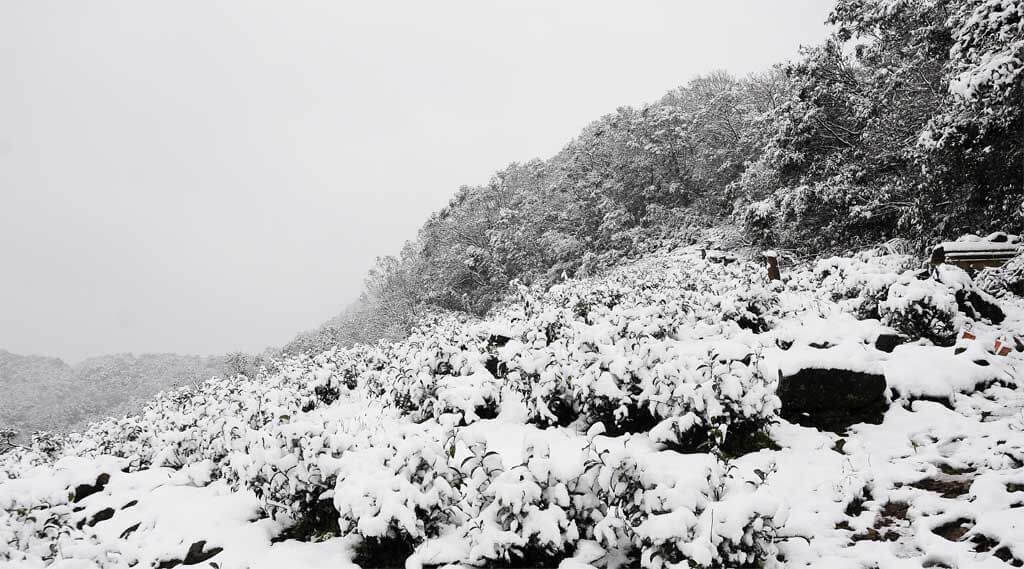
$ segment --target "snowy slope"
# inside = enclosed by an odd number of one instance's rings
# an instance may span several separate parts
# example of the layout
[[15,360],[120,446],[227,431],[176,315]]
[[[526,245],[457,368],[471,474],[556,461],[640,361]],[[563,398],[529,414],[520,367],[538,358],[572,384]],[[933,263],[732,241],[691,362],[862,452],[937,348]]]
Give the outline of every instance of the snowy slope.
[[[438,314],[404,342],[360,346],[282,363],[281,373],[256,380],[238,377],[161,395],[138,416],[107,420],[66,439],[44,438],[0,457],[0,567],[169,567],[179,563],[208,568],[421,565],[665,566],[1002,567],[1024,559],[1024,399],[1018,383],[1024,375],[1024,351],[996,354],[996,341],[1013,346],[1012,332],[1024,329],[1024,309],[1008,300],[999,301],[1006,318],[997,324],[962,302],[965,297],[989,301],[960,270],[945,268],[932,278],[914,272],[905,256],[837,258],[786,271],[784,282],[764,283],[763,267],[752,263],[716,264],[686,250],[646,258],[601,278],[568,282],[545,292],[524,288],[483,322]],[[857,424],[840,436],[780,420],[779,378],[809,367],[884,375],[890,406],[881,425]],[[875,348],[880,335],[899,333],[920,337],[887,352]],[[959,338],[967,328],[976,339]]]

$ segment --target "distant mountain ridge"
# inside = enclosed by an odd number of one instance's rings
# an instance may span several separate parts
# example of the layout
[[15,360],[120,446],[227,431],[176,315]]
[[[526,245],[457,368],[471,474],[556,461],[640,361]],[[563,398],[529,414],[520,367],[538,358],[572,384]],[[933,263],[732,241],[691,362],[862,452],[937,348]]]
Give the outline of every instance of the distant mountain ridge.
[[73,366],[56,357],[17,354],[0,349],[0,425],[17,429],[23,438],[38,430],[64,431],[77,428],[98,417],[124,414],[137,409],[146,401],[162,390],[244,370],[244,366],[255,358],[237,354],[222,356],[202,356],[171,354],[114,354],[89,358]]

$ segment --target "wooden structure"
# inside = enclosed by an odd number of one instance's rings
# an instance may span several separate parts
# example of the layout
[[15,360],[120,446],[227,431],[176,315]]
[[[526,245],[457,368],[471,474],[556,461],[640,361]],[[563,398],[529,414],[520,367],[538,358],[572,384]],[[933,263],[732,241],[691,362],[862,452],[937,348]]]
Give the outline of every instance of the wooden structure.
[[769,280],[781,280],[781,275],[778,263],[778,254],[774,251],[764,251],[762,254],[767,270]]
[[710,262],[723,264],[727,265],[738,260],[737,256],[731,253],[723,251],[710,249],[701,249],[701,258]]
[[1009,242],[977,241],[956,241],[942,243],[933,248],[930,261],[932,265],[951,264],[969,270],[978,270],[989,267],[1000,267],[1011,259],[1021,254],[1024,250],[1020,245]]

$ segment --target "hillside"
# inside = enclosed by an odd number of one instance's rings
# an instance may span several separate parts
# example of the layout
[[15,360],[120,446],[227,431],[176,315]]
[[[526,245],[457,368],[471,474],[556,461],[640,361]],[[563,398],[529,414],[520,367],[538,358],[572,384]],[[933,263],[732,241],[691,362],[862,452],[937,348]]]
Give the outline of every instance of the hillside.
[[[0,354],[0,568],[117,569],[192,566],[210,569],[445,567],[590,569],[1024,567],[1024,256],[999,269],[973,273],[923,260],[929,245],[972,232],[1015,243],[1024,227],[1024,4],[1009,0],[837,0],[826,41],[762,73],[740,78],[716,71],[694,79],[649,105],[621,108],[593,122],[553,157],[509,164],[484,185],[462,187],[396,255],[379,258],[358,301],[318,330],[302,334],[267,361],[253,357],[107,356],[72,367],[57,359]],[[6,422],[27,431],[77,425],[76,432],[14,437]],[[764,255],[782,260],[782,280],[768,280]]]
[[555,283],[563,276],[586,276],[666,244],[687,245],[704,241],[708,227],[735,226],[731,241],[809,256],[847,253],[899,238],[913,254],[924,255],[932,244],[968,233],[1024,233],[1024,104],[1024,22],[1020,2],[1012,0],[838,0],[828,21],[831,32],[822,44],[804,47],[799,57],[742,78],[719,71],[696,77],[649,104],[619,108],[595,120],[553,157],[510,163],[487,183],[459,188],[446,207],[434,213],[399,253],[381,258],[367,279],[365,296],[357,309],[286,348],[292,353],[352,342],[353,338],[402,337],[416,321],[422,304],[482,314],[509,292],[510,281]]
[[[806,47],[799,58],[742,78],[716,71],[693,79],[650,104],[620,108],[594,121],[553,157],[511,163],[485,184],[459,188],[446,207],[434,213],[398,254],[380,258],[366,279],[363,296],[318,329],[300,334],[276,353],[314,355],[332,347],[404,338],[423,315],[436,308],[482,315],[511,292],[511,283],[550,285],[568,277],[594,276],[625,259],[636,258],[660,247],[711,243],[720,247],[759,245],[805,257],[847,253],[899,238],[903,251],[923,255],[931,244],[967,233],[1024,232],[1024,104],[1024,21],[1018,1],[996,0],[892,2],[840,0],[829,19],[833,31],[822,45]],[[208,376],[242,371],[254,375],[264,363],[251,356],[242,366],[178,359],[174,365],[134,363],[112,355],[97,377],[25,360],[26,372],[11,370],[13,356],[6,356],[0,388],[11,393],[0,404],[0,426],[11,425],[26,434],[37,429],[60,430],[81,425],[83,421],[133,409],[161,389]],[[37,398],[21,385],[34,385],[44,394]]]
[[248,567],[429,566],[460,562],[479,566],[652,567],[902,566],[997,567],[1024,559],[1024,493],[1021,380],[1024,350],[1011,335],[1024,327],[1024,306],[1017,297],[991,298],[960,269],[921,270],[913,257],[872,253],[785,267],[783,281],[767,282],[759,262],[722,263],[684,249],[654,253],[598,278],[567,281],[548,290],[523,286],[484,320],[453,313],[432,313],[407,340],[358,346],[284,360],[279,372],[259,379],[218,379],[157,397],[137,416],[98,422],[78,436],[37,440],[31,449],[15,448],[0,458],[0,566],[33,567],[62,559],[63,567],[170,567],[180,563],[220,569]]

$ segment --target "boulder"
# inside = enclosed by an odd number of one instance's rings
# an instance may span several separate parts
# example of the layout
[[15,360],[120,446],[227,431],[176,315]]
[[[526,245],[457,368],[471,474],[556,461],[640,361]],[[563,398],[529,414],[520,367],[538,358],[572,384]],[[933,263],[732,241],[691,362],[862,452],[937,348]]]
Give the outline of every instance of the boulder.
[[[217,546],[206,550],[206,540],[201,540],[191,544],[184,559],[171,559],[160,562],[155,569],[170,569],[182,565],[195,565],[204,562],[220,553],[224,549]],[[212,563],[209,565],[216,565]]]
[[883,332],[878,335],[874,342],[875,348],[883,352],[890,353],[898,346],[907,342],[908,338],[897,333]]
[[830,368],[817,368],[809,367],[785,376],[781,371],[777,394],[782,404],[780,413],[783,418],[798,424],[836,432],[841,432],[853,424],[864,422],[876,424],[881,422],[887,405],[885,376],[881,374]]
[[102,491],[110,480],[110,475],[106,473],[100,473],[94,484],[81,484],[76,487],[73,494],[72,499],[73,502],[78,502],[89,496]]
[[1005,314],[999,306],[985,298],[976,291],[963,289],[956,292],[955,297],[959,311],[975,319],[983,319],[995,324],[1001,324],[1005,318]]

